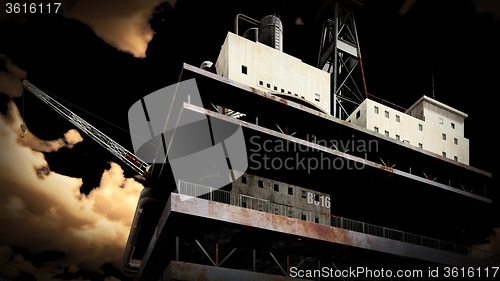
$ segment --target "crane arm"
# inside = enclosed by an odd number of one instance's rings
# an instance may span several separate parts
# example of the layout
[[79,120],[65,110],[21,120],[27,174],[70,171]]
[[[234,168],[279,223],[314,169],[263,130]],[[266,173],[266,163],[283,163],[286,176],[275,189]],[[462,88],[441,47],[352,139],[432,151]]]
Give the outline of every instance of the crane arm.
[[147,177],[149,171],[150,165],[142,160],[93,126],[58,102],[41,90],[26,80],[23,80],[23,86],[29,91],[66,119],[73,124],[83,132],[109,151],[142,176]]

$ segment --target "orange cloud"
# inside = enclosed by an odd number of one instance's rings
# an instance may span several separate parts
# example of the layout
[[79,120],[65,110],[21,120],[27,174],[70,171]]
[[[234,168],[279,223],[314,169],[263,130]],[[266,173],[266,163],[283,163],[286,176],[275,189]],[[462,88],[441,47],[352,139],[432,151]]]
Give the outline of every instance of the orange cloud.
[[[54,141],[42,141],[34,136],[26,141],[20,141],[18,125],[21,119],[14,102],[9,101],[7,116],[0,116],[0,181],[2,185],[0,192],[0,222],[2,229],[0,233],[0,246],[17,247],[28,249],[34,253],[45,251],[60,251],[67,254],[59,264],[67,266],[72,264],[91,269],[98,269],[103,263],[110,262],[118,266],[121,259],[139,194],[144,187],[132,179],[126,179],[119,164],[111,163],[110,169],[104,172],[100,185],[87,196],[80,193],[82,179],[70,177],[52,172],[41,151],[56,151],[58,147],[68,147],[81,141],[81,137],[75,130],[71,130],[61,139]],[[12,274],[16,273],[15,266],[22,266],[30,269],[20,257],[17,264],[10,264],[14,267]],[[41,270],[40,275],[58,272]]]
[[0,53],[0,63],[3,63],[6,71],[0,71],[0,93],[6,93],[10,98],[22,96],[23,91],[23,87],[21,81],[21,80],[26,78],[26,72],[14,64],[13,64],[11,60],[4,55],[5,54]]
[[88,25],[95,33],[99,37],[109,44],[122,51],[127,52],[139,58],[145,58],[148,44],[153,38],[154,32],[149,24],[151,18],[156,7],[162,3],[168,2],[171,6],[175,6],[176,0],[111,0],[107,1],[91,0],[80,0],[75,6],[65,12],[65,17],[76,19]]

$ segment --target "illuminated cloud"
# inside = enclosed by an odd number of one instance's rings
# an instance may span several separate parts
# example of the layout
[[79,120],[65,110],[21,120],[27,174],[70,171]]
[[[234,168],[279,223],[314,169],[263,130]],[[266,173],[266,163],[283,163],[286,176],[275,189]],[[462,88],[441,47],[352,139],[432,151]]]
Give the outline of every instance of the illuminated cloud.
[[27,73],[14,64],[13,64],[11,60],[4,55],[5,54],[0,53],[0,69],[5,68],[5,71],[0,71],[0,93],[6,93],[10,98],[17,97],[21,97],[23,92],[23,88],[21,80],[26,78]]
[[472,0],[474,6],[477,13],[487,13],[492,14],[495,21],[499,20],[500,18],[500,1],[496,0]]
[[153,15],[155,8],[162,3],[168,2],[171,6],[175,6],[176,0],[110,0],[106,1],[94,0],[80,0],[64,13],[66,17],[76,19],[88,25],[94,31],[97,36],[101,38],[107,43],[122,51],[127,52],[138,58],[145,58],[148,44],[153,38],[154,32],[149,24],[149,21]]
[[[30,147],[32,149],[36,151],[43,152],[52,152],[57,151],[63,147],[72,148],[76,144],[84,140],[83,139],[76,129],[72,129],[64,134],[64,137],[54,140],[46,141],[48,140],[42,140],[31,134],[29,130],[26,131],[24,135],[26,137],[20,139],[19,141]],[[22,120],[18,120],[19,124],[21,124]],[[22,135],[22,130],[20,134]]]
[[[0,244],[28,249],[34,253],[45,251],[59,251],[66,254],[61,264],[67,266],[72,264],[91,269],[98,269],[103,263],[110,262],[118,266],[121,259],[138,197],[143,186],[132,179],[126,179],[119,165],[112,163],[110,169],[104,172],[100,185],[87,196],[80,193],[81,179],[65,176],[51,171],[42,153],[34,150],[28,142],[20,142],[17,124],[21,121],[16,105],[11,101],[8,105],[8,116],[0,116],[0,181],[2,185],[0,192],[0,223],[2,227],[0,234]],[[65,142],[81,140],[71,131],[66,135]],[[44,171],[43,177],[39,173],[40,169]]]

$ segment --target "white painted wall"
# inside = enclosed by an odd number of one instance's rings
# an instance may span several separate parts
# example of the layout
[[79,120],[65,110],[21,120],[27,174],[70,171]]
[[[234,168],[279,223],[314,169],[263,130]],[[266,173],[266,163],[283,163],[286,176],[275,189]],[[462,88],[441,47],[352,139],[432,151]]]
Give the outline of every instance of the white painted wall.
[[[445,157],[469,165],[469,140],[464,137],[464,120],[468,115],[457,110],[424,96],[405,113],[399,111],[372,100],[366,99],[346,120],[375,132],[378,128],[378,133],[437,154],[443,156],[444,151]],[[444,133],[446,136],[446,140],[442,138]],[[377,113],[375,108],[379,108]],[[415,115],[423,119],[414,117]],[[399,115],[399,121],[396,120]]]
[[[229,32],[228,33],[215,65],[217,74],[229,79],[269,92],[279,92],[290,93],[306,100],[318,106],[329,113],[330,101],[330,74],[317,68],[304,63],[299,59],[257,42],[252,41]],[[242,73],[242,66],[246,66],[247,74]],[[319,94],[319,101],[316,100],[316,94]]]

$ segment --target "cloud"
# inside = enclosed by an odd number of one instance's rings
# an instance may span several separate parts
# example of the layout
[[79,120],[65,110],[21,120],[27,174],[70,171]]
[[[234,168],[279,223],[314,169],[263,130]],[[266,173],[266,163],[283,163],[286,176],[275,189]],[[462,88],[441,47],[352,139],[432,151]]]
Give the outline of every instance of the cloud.
[[[492,15],[493,15],[494,20],[496,21],[500,19],[500,1],[496,0],[468,0],[473,3],[476,13],[488,13]],[[402,16],[406,14],[417,1],[418,0],[405,0],[402,6],[399,11],[399,14]]]
[[26,78],[27,73],[14,64],[13,64],[11,60],[4,55],[5,54],[0,53],[0,69],[3,63],[3,67],[7,70],[3,71],[0,71],[0,93],[6,93],[10,98],[17,97],[21,97],[23,92],[23,88],[21,80]]
[[496,21],[500,19],[500,1],[496,0],[470,0],[473,2],[475,9],[477,13],[488,13],[492,15],[493,15],[494,20]]
[[[143,186],[132,179],[126,179],[120,166],[115,163],[110,163],[110,168],[103,173],[100,186],[90,192],[87,196],[80,193],[82,179],[69,177],[51,171],[42,151],[55,151],[61,147],[69,147],[81,141],[81,137],[75,130],[71,130],[57,141],[44,141],[34,137],[27,141],[20,141],[18,124],[22,120],[14,101],[9,101],[7,115],[0,115],[0,181],[3,185],[0,189],[0,224],[3,228],[0,232],[0,245],[26,249],[33,253],[48,251],[59,251],[66,254],[57,263],[64,266],[75,265],[79,267],[97,270],[104,262],[119,265],[135,210],[136,203]],[[42,281],[46,274],[57,274],[57,271],[37,268],[36,272],[20,257],[15,257],[16,263],[11,263],[13,275],[20,270],[24,272],[34,272],[40,275]],[[5,255],[6,249],[0,250]]]
[[149,21],[153,15],[155,8],[162,3],[168,2],[171,6],[175,6],[177,0],[110,0],[106,1],[94,0],[80,0],[78,3],[64,13],[66,17],[78,20],[88,25],[94,31],[97,36],[101,38],[107,43],[122,51],[127,52],[138,58],[145,58],[148,44],[153,38],[154,32],[149,24]]
[[405,15],[408,11],[413,5],[417,0],[405,0],[405,1],[399,11],[399,13],[401,16]]
[[[43,152],[52,152],[57,151],[63,147],[72,148],[76,144],[84,140],[83,139],[76,129],[72,129],[65,133],[63,137],[56,140],[52,140],[48,141],[39,139],[28,130],[24,133],[25,138],[20,138],[19,141],[25,145],[29,146],[32,150]],[[20,118],[19,120],[15,120],[19,123],[17,124],[21,124],[23,122]]]

